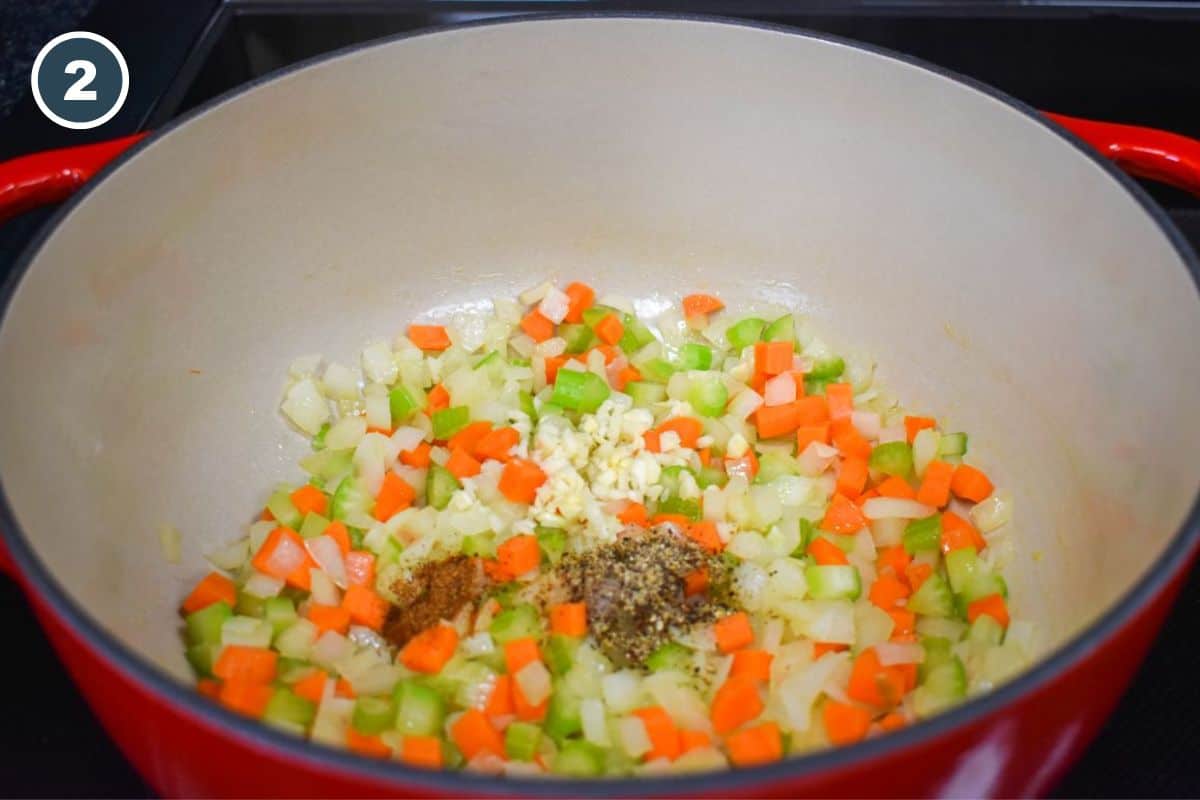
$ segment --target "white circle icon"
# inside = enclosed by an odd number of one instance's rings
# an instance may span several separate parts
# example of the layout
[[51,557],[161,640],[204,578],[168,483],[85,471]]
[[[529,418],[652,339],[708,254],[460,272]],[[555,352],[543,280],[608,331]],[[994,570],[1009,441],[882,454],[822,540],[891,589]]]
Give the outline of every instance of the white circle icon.
[[129,75],[127,64],[120,50],[106,37],[87,31],[72,31],[53,38],[39,52],[34,62],[31,75],[31,88],[37,106],[48,119],[65,128],[83,130],[99,127],[111,119],[120,111],[128,95]]

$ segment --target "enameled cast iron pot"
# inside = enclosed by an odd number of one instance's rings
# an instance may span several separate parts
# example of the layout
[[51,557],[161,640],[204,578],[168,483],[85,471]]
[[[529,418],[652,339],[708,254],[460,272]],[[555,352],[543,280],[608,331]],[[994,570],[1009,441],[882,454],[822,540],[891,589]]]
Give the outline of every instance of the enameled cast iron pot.
[[[14,574],[67,667],[112,737],[154,788],[167,795],[575,794],[1017,796],[1044,792],[1097,731],[1146,650],[1198,547],[1200,309],[1196,258],[1164,216],[1131,181],[1055,124],[999,93],[898,56],[813,34],[704,19],[546,18],[437,31],[342,52],[237,91],[138,144],[75,197],[31,247],[5,289],[0,345],[0,524]],[[513,293],[547,277],[584,279],[627,295],[717,290],[730,303],[768,299],[790,303],[877,358],[880,378],[908,402],[971,432],[974,458],[1015,495],[1018,553],[1009,575],[1015,614],[1038,622],[1045,656],[1018,680],[933,720],[851,747],[728,774],[569,784],[429,773],[312,746],[233,715],[193,693],[174,612],[213,546],[236,537],[272,482],[293,477],[304,440],[286,430],[275,408],[290,358],[314,351],[345,360],[376,333],[399,331],[415,314]],[[1136,168],[1196,187],[1195,142],[1118,129],[1111,152]],[[184,531],[183,563],[167,566],[156,540],[164,521]]]

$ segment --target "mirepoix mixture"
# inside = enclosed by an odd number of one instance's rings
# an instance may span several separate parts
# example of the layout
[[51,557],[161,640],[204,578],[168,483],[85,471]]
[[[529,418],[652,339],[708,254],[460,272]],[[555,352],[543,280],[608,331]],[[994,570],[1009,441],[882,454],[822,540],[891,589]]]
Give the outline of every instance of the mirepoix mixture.
[[870,360],[836,354],[787,308],[733,314],[713,295],[691,294],[678,306],[596,297],[591,286],[546,284],[447,324],[413,324],[392,342],[372,341],[354,366],[307,357],[292,364],[281,412],[312,443],[296,485],[277,486],[246,536],[209,556],[215,567],[182,602],[187,652],[201,692],[229,709],[324,744],[420,767],[522,775],[611,776],[750,766],[902,729],[1020,671],[1031,653],[1032,626],[1010,618],[1002,567],[1013,549],[1005,529],[1012,503],[969,458],[968,435],[902,409],[894,397],[873,384]]

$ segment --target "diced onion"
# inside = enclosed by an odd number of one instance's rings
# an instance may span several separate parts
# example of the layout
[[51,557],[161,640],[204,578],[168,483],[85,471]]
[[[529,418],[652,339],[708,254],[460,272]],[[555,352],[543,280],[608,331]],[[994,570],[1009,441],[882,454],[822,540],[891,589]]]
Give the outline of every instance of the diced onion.
[[728,414],[742,420],[746,419],[764,403],[764,398],[752,389],[746,388],[734,396],[728,407]]
[[323,633],[312,646],[310,656],[311,660],[320,666],[332,668],[335,662],[339,662],[353,654],[353,644],[345,637],[335,631],[330,630]]
[[[784,405],[794,402],[796,398],[796,387],[795,378],[789,373],[785,372],[769,379],[765,385],[763,401],[766,406],[771,407]],[[862,412],[854,412],[857,414]]]
[[340,547],[336,541],[329,536],[321,535],[305,540],[305,546],[320,567],[338,587],[345,588],[347,584],[347,578],[344,561]]
[[343,450],[355,448],[366,434],[367,424],[366,419],[360,416],[346,416],[334,423],[326,433],[325,445],[328,450]]
[[221,627],[221,642],[222,646],[236,645],[265,648],[270,646],[274,631],[271,623],[257,618],[242,616],[233,616],[224,621]]
[[562,337],[552,337],[536,345],[535,352],[545,358],[550,358],[559,356],[565,353],[567,343]]
[[926,428],[919,431],[914,438],[912,445],[912,450],[914,470],[917,478],[922,478],[929,463],[936,458],[940,436],[934,429]]
[[492,636],[485,630],[484,630],[462,640],[461,646],[465,655],[472,657],[488,655],[495,652],[495,645]]
[[313,567],[310,571],[311,589],[311,598],[314,603],[329,606],[335,606],[340,604],[340,592],[330,577],[322,570]]
[[527,306],[540,302],[553,287],[549,282],[544,282],[536,286],[526,290],[518,296],[520,303]]
[[567,314],[570,306],[570,297],[556,288],[550,286],[545,293],[538,306],[540,313],[556,325],[561,323]]
[[936,509],[913,500],[903,498],[883,497],[874,497],[867,500],[862,507],[863,515],[871,520],[890,518],[918,519],[924,518],[936,513]]
[[365,393],[365,418],[368,426],[383,430],[390,430],[392,426],[389,396],[380,384],[372,384]]
[[788,725],[797,732],[804,733],[810,729],[812,720],[812,708],[823,687],[837,668],[847,660],[849,654],[828,652],[807,668],[795,672],[782,682],[776,695],[782,704]]
[[809,443],[797,459],[798,467],[802,475],[813,477],[819,475],[829,467],[837,456],[839,452],[836,448],[814,441]]
[[269,574],[276,575],[290,575],[306,561],[306,555],[302,545],[298,544],[293,537],[284,536],[279,538],[277,545],[266,560],[264,566]]
[[641,679],[637,672],[629,670],[621,670],[604,676],[601,680],[603,698],[607,706],[615,713],[625,713],[638,707],[642,699],[641,684]]
[[881,665],[886,666],[901,664],[911,664],[923,662],[925,656],[923,647],[919,644],[914,642],[881,642],[874,647]]
[[635,758],[639,758],[650,750],[652,746],[643,722],[638,716],[628,716],[620,719],[617,724],[618,728],[618,735],[622,747],[628,756]]
[[322,382],[326,390],[331,397],[341,400],[356,400],[359,392],[359,376],[351,369],[339,363],[334,362],[329,364],[326,368],[322,378]]
[[316,435],[330,416],[329,406],[312,378],[305,378],[295,383],[287,392],[281,407],[282,412],[301,430],[311,435]]
[[894,442],[902,442],[906,441],[907,436],[905,428],[902,424],[881,427],[878,434],[878,443],[882,444]]
[[362,352],[362,362],[364,371],[368,378],[376,383],[390,384],[396,381],[398,374],[398,369],[390,345],[385,341],[380,340],[370,343]]
[[392,443],[398,452],[405,452],[414,450],[424,439],[424,432],[417,428],[409,426],[404,426],[396,429],[391,436]]
[[165,560],[171,564],[179,563],[181,556],[182,536],[178,529],[173,526],[164,524],[159,528],[159,539],[161,550]]
[[[249,548],[249,539],[242,538],[206,555],[207,560],[219,569],[229,571],[233,571],[241,567],[247,559]],[[271,521],[270,523],[272,531],[277,523]]]
[[687,729],[711,732],[711,721],[708,707],[698,692],[687,683],[689,677],[677,672],[665,671],[648,675],[643,682],[643,689],[648,693],[655,704],[662,707],[678,726]]
[[306,619],[299,619],[274,637],[273,646],[283,657],[305,660],[309,660],[313,645],[317,640],[319,631],[313,623]]
[[580,703],[580,715],[584,738],[591,743],[601,747],[611,747],[611,740],[608,728],[603,701],[597,698],[587,698]]
[[976,526],[981,532],[988,533],[1006,524],[1011,520],[1013,501],[1012,494],[1008,490],[1002,489],[995,492],[989,497],[977,504],[969,511],[969,515]]
[[255,571],[243,586],[244,592],[252,596],[262,598],[276,597],[282,590],[284,585],[284,581],[274,577]]
[[881,428],[881,424],[880,415],[875,412],[860,410],[854,410],[852,413],[852,425],[866,438],[872,440],[878,438]]
[[877,546],[882,547],[889,547],[899,544],[902,540],[903,534],[909,520],[902,518],[883,518],[870,521],[870,530]]

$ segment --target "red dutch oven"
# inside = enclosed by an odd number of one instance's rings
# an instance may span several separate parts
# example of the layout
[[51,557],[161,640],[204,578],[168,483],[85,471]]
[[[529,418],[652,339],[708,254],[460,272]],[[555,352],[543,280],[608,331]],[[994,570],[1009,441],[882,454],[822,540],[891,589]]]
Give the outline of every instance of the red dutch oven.
[[[1200,192],[1200,144],[1171,134],[1040,114],[1001,93],[909,58],[817,34],[702,18],[577,17],[503,22],[421,33],[333,54],[239,89],[146,138],[31,157],[0,166],[0,201],[9,213],[77,191],[25,254],[4,290],[0,350],[0,464],[4,566],[24,588],[53,645],[105,727],[150,785],[165,795],[858,795],[1019,796],[1045,793],[1095,734],[1143,657],[1198,549],[1200,303],[1197,259],[1158,207],[1101,154],[1127,170]],[[346,359],[373,333],[398,330],[422,309],[453,310],[545,280],[580,278],[634,296],[707,289],[731,302],[785,302],[875,355],[881,379],[907,401],[972,432],[972,455],[1017,498],[1010,580],[1013,613],[1036,623],[1041,657],[1020,677],[927,722],[852,746],[722,774],[569,783],[430,773],[312,745],[229,713],[195,693],[182,655],[175,609],[215,545],[239,537],[263,487],[288,477],[303,446],[274,413],[289,359],[312,351]],[[184,533],[182,562],[165,563],[156,532],[167,522]]]

